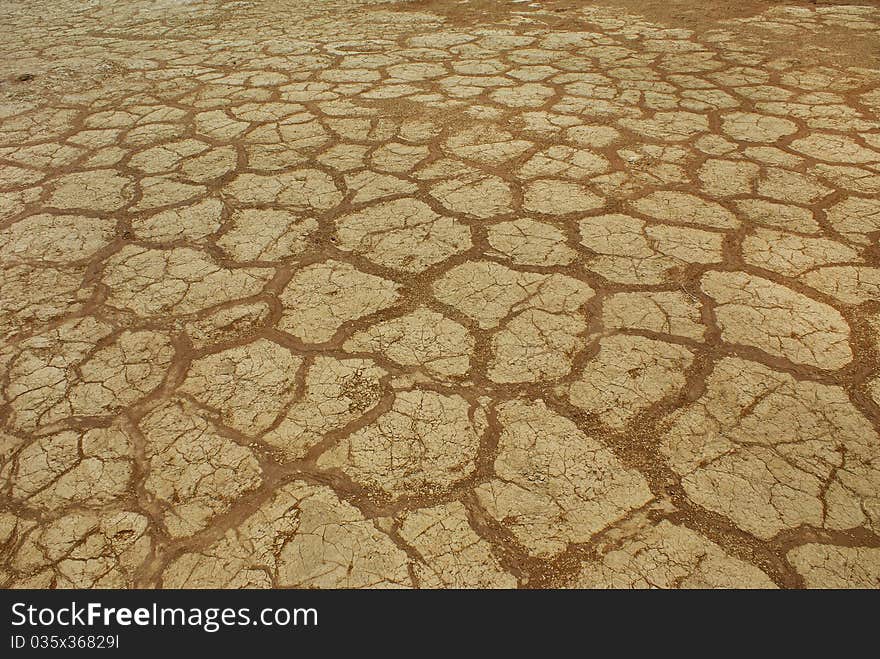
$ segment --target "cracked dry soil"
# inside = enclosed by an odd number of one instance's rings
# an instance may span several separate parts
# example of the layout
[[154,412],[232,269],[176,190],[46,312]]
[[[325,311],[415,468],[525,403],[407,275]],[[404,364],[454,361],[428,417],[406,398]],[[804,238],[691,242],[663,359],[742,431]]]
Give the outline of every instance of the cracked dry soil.
[[4,587],[879,587],[880,565],[880,9],[875,2],[503,1],[261,0],[0,0],[0,584]]

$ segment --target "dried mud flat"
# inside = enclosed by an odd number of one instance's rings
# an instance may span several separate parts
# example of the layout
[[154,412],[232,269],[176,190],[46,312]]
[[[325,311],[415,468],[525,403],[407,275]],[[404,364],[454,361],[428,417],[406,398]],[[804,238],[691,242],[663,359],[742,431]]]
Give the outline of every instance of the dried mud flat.
[[0,0],[0,535],[3,587],[880,587],[880,9],[876,4],[609,0],[605,2],[127,1]]

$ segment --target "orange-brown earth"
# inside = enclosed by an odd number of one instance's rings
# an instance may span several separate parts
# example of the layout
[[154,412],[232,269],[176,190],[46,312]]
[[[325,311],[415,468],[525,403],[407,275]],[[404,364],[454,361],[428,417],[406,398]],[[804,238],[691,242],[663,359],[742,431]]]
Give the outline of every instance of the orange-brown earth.
[[696,0],[516,1],[226,0],[0,1],[0,586],[11,587],[879,587],[880,559],[880,10],[874,2],[700,2]]

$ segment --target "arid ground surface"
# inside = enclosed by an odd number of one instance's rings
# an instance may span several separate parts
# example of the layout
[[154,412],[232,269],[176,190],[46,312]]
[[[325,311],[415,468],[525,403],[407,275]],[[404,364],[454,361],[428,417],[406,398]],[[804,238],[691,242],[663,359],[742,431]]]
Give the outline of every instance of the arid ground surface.
[[880,12],[877,4],[678,0],[387,3],[363,0],[0,0],[0,586],[16,587],[879,587],[880,567]]

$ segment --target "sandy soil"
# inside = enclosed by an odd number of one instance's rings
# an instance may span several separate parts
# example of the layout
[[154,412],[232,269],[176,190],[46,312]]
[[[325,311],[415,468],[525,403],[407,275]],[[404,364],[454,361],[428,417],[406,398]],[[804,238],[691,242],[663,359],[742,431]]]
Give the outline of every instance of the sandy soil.
[[880,587],[880,8],[873,2],[538,1],[212,0],[0,0],[0,585],[7,587]]

